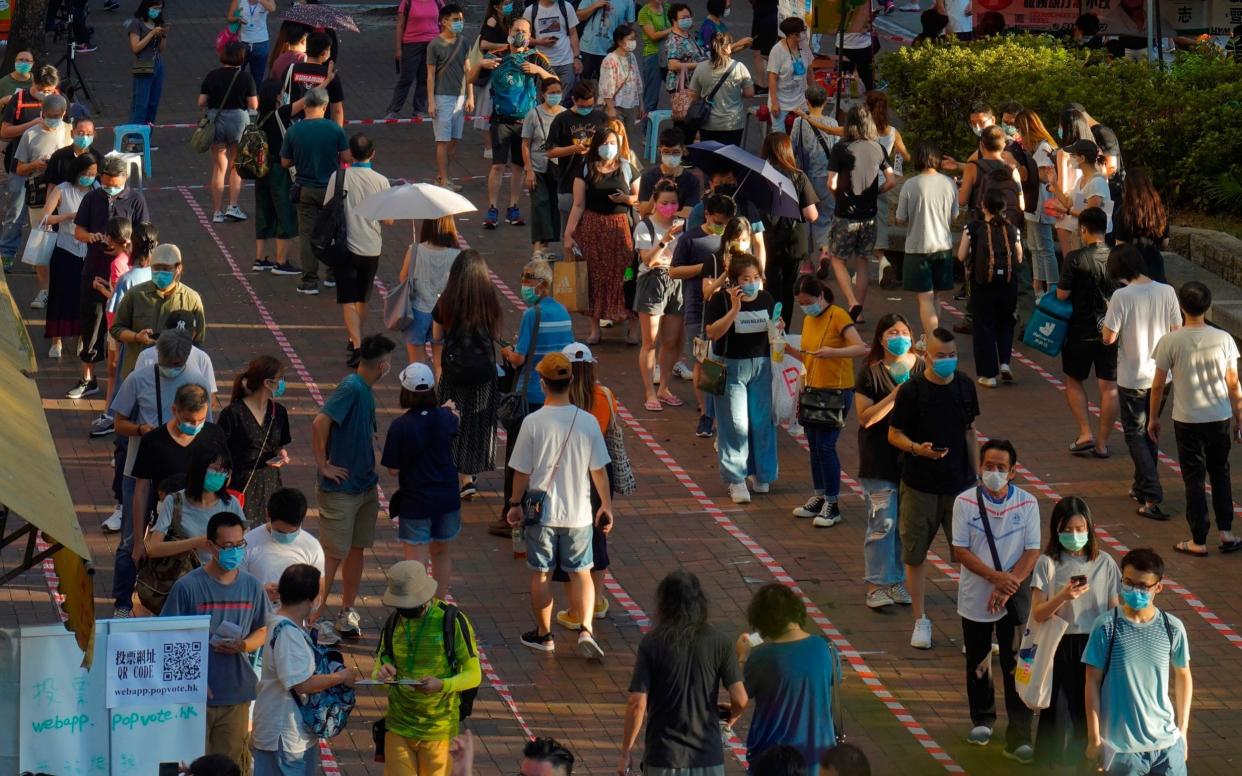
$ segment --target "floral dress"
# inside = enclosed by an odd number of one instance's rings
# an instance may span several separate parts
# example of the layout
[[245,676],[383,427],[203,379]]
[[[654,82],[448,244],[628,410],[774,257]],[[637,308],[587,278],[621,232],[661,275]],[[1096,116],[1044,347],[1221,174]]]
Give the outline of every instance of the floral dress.
[[[665,47],[665,62],[676,60],[686,63],[697,63],[708,59],[707,52],[701,47],[693,35],[681,35],[675,32],[667,37]],[[677,91],[678,73],[669,70],[665,79],[665,87],[668,92]],[[686,74],[684,81],[688,82],[693,70],[692,67]]]
[[602,62],[599,89],[600,98],[612,98],[617,108],[624,109],[635,109],[641,104],[643,95],[642,78],[638,61],[634,54],[617,49],[607,55]]

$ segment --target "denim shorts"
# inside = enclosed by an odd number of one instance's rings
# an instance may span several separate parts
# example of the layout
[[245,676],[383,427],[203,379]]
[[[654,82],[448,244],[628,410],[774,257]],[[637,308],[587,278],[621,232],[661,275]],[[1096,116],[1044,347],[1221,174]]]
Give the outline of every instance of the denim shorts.
[[434,138],[436,142],[447,142],[460,139],[463,135],[464,121],[464,109],[465,101],[463,96],[454,96],[434,95],[436,116],[433,122]]
[[423,545],[433,542],[447,542],[456,538],[461,529],[461,511],[456,511],[424,519],[412,519],[400,518],[398,522],[398,537],[401,542],[413,545]]
[[588,525],[574,528],[533,525],[524,527],[524,537],[527,549],[527,561],[529,569],[540,572],[551,572],[557,564],[566,572],[589,571],[593,566],[593,525]]
[[208,111],[208,114],[214,117],[214,131],[213,144],[231,146],[237,145],[241,138],[243,131],[249,122],[249,116],[247,111],[238,109]]
[[413,322],[403,331],[406,344],[417,346],[431,342],[432,322],[432,314],[415,309],[413,313]]

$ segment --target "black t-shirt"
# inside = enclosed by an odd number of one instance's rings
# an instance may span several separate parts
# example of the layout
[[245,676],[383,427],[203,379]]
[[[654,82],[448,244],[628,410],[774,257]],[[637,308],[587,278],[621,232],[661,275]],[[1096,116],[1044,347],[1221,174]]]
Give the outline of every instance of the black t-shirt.
[[216,424],[207,422],[189,445],[183,447],[173,440],[166,423],[141,438],[139,450],[135,459],[132,474],[133,478],[150,480],[156,487],[165,478],[186,472],[194,455],[201,451],[228,451],[228,444],[224,434]]
[[1067,335],[1071,340],[1088,341],[1098,341],[1101,337],[1099,325],[1107,309],[1108,300],[1117,285],[1110,279],[1106,270],[1106,263],[1110,251],[1106,243],[1100,242],[1079,249],[1070,253],[1063,264],[1057,288],[1069,290],[1072,309]]
[[[740,312],[732,325],[722,338],[715,341],[714,352],[719,356],[735,359],[768,357],[770,350],[767,327],[776,303],[773,298],[766,290],[761,289],[752,301],[743,299]],[[704,325],[708,326],[725,316],[731,305],[731,299],[726,289],[722,289],[706,302],[704,309]]]
[[[264,81],[260,86],[258,96],[260,126],[266,135],[269,147],[269,158],[279,160],[282,147],[284,134],[279,127],[282,123],[286,130],[291,126],[293,118],[291,105],[282,105],[278,108],[280,94],[283,88],[283,81],[273,78]],[[274,114],[279,109],[279,122]]]
[[[211,71],[204,78],[200,87],[200,94],[207,95],[207,108],[223,110],[246,110],[248,98],[257,96],[257,90],[253,77],[248,69],[231,67],[222,67]],[[230,91],[229,86],[236,74],[236,79]]]
[[1115,156],[1117,160],[1117,173],[1109,178],[1110,183],[1119,184],[1124,177],[1124,165],[1119,141],[1114,131],[1110,128],[1101,124],[1097,124],[1091,127],[1092,134],[1102,156]]
[[[699,176],[691,169],[682,167],[682,172],[672,179],[676,181],[680,208],[693,207],[700,202],[702,185]],[[650,200],[656,183],[662,179],[671,178],[662,172],[660,165],[656,164],[642,173],[640,177],[639,199],[642,203]]]
[[709,768],[724,765],[724,755],[717,707],[720,690],[742,681],[742,675],[730,639],[711,626],[704,626],[686,651],[673,649],[655,631],[644,636],[638,648],[629,691],[648,695],[644,758],[644,765],[656,768]]
[[875,217],[878,211],[878,200],[883,172],[890,168],[884,148],[874,141],[859,140],[851,142],[838,142],[830,149],[827,169],[838,174],[837,186],[834,195],[836,203],[836,216],[853,220],[867,220]]
[[621,192],[629,194],[631,189],[626,180],[626,163],[623,162],[612,172],[602,176],[597,180],[591,180],[589,171],[585,166],[580,169],[579,175],[586,184],[585,207],[592,212],[605,215],[612,215],[629,212],[629,204],[613,202],[609,197],[612,193]]
[[[797,218],[765,216],[764,246],[767,251],[779,260],[785,260],[789,258],[799,259],[808,255],[810,248],[810,225],[801,216]],[[788,176],[798,197],[798,205],[800,210],[810,205],[818,205],[819,197],[808,176],[799,170],[795,170]]]
[[1002,283],[1015,283],[1016,279],[1018,235],[1017,228],[1011,224],[1002,225],[1000,221],[975,220],[968,223],[966,229],[970,247],[968,271],[974,281],[981,284]]
[[[46,184],[53,186],[66,182],[70,182],[76,179],[75,169],[78,157],[75,153],[75,148],[71,145],[54,152],[49,158],[47,167],[43,175],[43,179]],[[87,151],[94,159],[97,165],[102,163],[103,155],[92,146]]]
[[[321,86],[328,76],[328,68],[326,64],[303,62],[293,65],[290,81],[290,101],[292,102],[302,98],[307,90]],[[326,87],[330,105],[344,102],[344,91],[341,77],[338,73]]]
[[1163,243],[1168,239],[1168,230],[1167,223],[1163,234],[1158,236],[1146,235],[1136,235],[1129,224],[1124,209],[1119,209],[1114,217],[1113,224],[1114,228],[1112,236],[1117,243],[1133,244],[1144,258],[1146,267],[1145,274],[1152,279],[1162,283],[1168,283],[1166,276],[1162,250]]
[[[548,128],[547,145],[549,149],[570,146],[577,142],[589,145],[597,130],[605,126],[607,119],[603,111],[596,109],[584,116],[571,109],[563,111],[555,117]],[[587,154],[574,154],[556,160],[558,179],[558,192],[563,193],[572,193],[574,179],[580,176]]]
[[[889,443],[887,437],[892,410],[889,414],[869,427],[863,427],[860,422],[858,435],[859,465],[858,477],[881,480],[889,482],[899,482],[901,470],[900,457],[902,453]],[[882,361],[871,365],[862,365],[856,381],[856,392],[877,404],[898,388],[885,363]],[[917,357],[910,371],[912,376],[924,372],[925,362],[921,357]]]
[[912,374],[909,380],[900,387],[889,421],[891,426],[900,430],[916,444],[931,442],[934,447],[949,449],[943,459],[915,456],[903,451],[902,482],[914,489],[925,493],[945,495],[957,494],[975,480],[966,446],[966,430],[980,413],[976,389],[970,377],[958,370],[952,381],[945,385],[931,383],[922,373]]

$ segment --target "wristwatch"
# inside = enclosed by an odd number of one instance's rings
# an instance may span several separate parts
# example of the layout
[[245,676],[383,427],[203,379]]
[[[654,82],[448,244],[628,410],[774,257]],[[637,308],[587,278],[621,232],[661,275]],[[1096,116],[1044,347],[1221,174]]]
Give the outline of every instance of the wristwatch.
[[667,243],[664,241],[659,241],[658,243],[658,247],[659,249],[663,249],[667,247]]
[[521,507],[523,502],[520,499],[516,501],[507,501],[506,504],[507,508]]

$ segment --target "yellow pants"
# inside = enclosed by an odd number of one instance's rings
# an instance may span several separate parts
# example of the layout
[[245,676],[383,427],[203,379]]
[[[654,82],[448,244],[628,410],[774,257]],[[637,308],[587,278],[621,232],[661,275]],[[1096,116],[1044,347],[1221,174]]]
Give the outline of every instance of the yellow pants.
[[206,739],[206,754],[226,754],[239,765],[243,776],[250,776],[252,772],[252,763],[250,751],[249,714],[249,702],[225,706],[208,706],[206,717],[207,734]]
[[451,759],[449,751],[449,741],[422,741],[410,738],[405,738],[390,731],[385,734],[384,745],[385,755],[384,776],[449,776],[451,765]]

